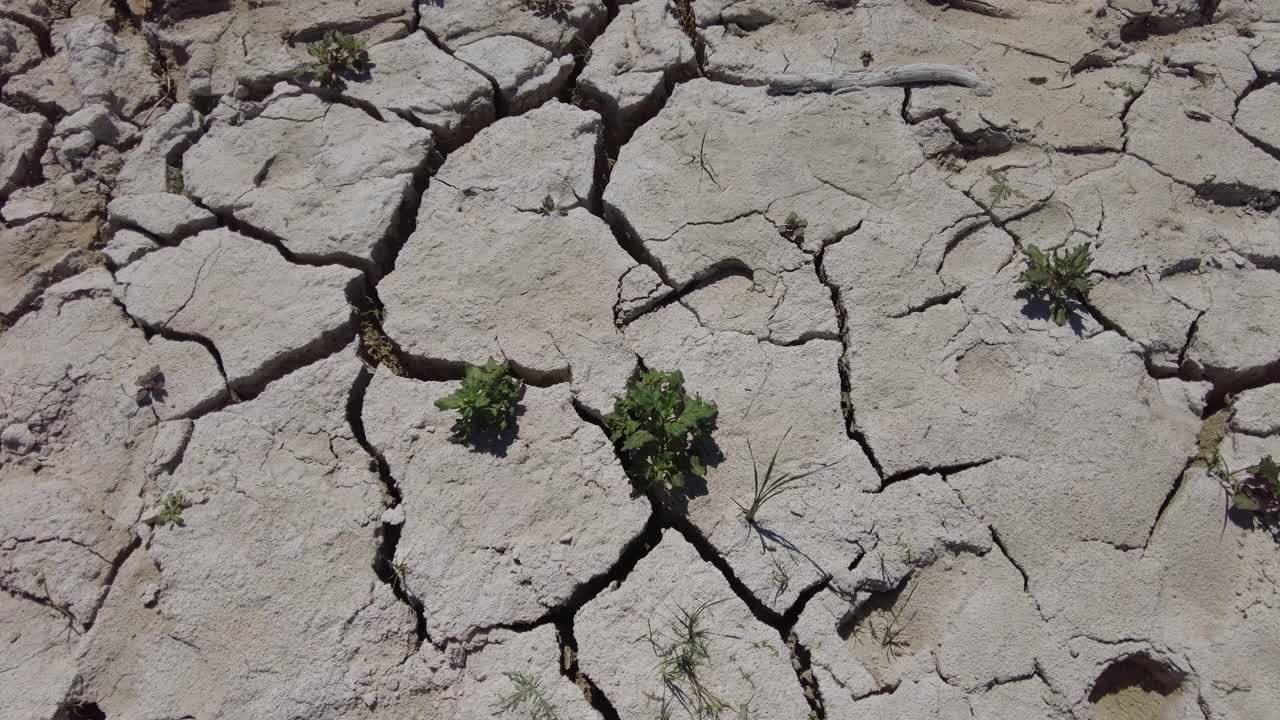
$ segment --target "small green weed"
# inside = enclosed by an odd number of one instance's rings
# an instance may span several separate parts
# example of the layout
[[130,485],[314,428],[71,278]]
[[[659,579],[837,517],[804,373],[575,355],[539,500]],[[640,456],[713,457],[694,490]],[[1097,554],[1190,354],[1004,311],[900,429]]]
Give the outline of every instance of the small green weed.
[[544,196],[542,203],[538,209],[539,214],[546,216],[550,216],[556,214],[563,216],[567,215],[567,210],[559,206],[557,202],[550,192]]
[[524,388],[523,382],[511,376],[509,362],[499,363],[491,358],[482,366],[468,365],[460,388],[449,395],[435,401],[435,406],[442,410],[457,410],[459,414],[453,429],[456,438],[468,438],[481,431],[504,432],[511,426],[516,406],[522,395]]
[[704,612],[725,600],[704,601],[692,610],[677,608],[675,615],[665,632],[655,631],[650,622],[647,638],[657,659],[656,670],[664,688],[659,717],[672,718],[673,702],[678,703],[692,720],[716,720],[733,708],[703,683],[700,674],[711,659],[709,643],[714,634],[705,626]]
[[787,590],[790,584],[790,574],[787,568],[779,558],[778,553],[775,551],[769,555],[772,566],[770,573],[770,583],[775,590],[772,602],[776,603]]
[[749,439],[747,445],[753,466],[753,497],[749,507],[733,500],[744,514],[748,523],[754,523],[760,510],[771,500],[784,492],[794,489],[794,483],[809,475],[813,471],[797,474],[783,473],[775,477],[773,473],[779,451],[792,429],[789,426],[780,440],[762,478]]
[[808,222],[793,211],[788,213],[780,230],[780,234],[791,242],[798,244],[803,243]]
[[527,710],[529,720],[560,720],[554,707],[547,699],[541,687],[541,680],[533,675],[521,672],[507,672],[503,674],[515,685],[514,693],[499,698],[498,713],[503,714],[513,713],[523,709]]
[[1280,467],[1270,455],[1266,455],[1257,464],[1232,472],[1219,453],[1214,459],[1212,469],[1229,494],[1232,507],[1237,510],[1258,513],[1280,513]]
[[182,516],[183,511],[191,505],[182,492],[178,491],[166,495],[162,498],[159,510],[155,518],[155,525],[169,525],[181,527],[185,526],[185,521]]
[[1026,198],[1025,194],[1010,184],[1005,171],[988,168],[987,173],[992,180],[992,184],[988,190],[991,197],[993,206],[999,206],[1014,198]]
[[704,129],[697,153],[684,152],[683,154],[686,165],[691,165],[697,163],[701,170],[712,183],[715,187],[720,188],[717,175],[706,153],[706,144],[709,131],[709,127]]
[[1062,254],[1056,249],[1051,256],[1045,255],[1035,244],[1029,245],[1023,250],[1029,265],[1018,278],[1024,285],[1023,292],[1046,300],[1049,305],[1052,319],[1059,326],[1065,325],[1070,314],[1072,301],[1086,302],[1094,283],[1087,276],[1092,261],[1089,243],[1083,243]]
[[307,51],[315,60],[313,70],[322,85],[331,86],[339,84],[342,74],[356,73],[362,69],[367,62],[366,44],[364,40],[342,32],[330,31],[325,34],[322,39],[307,45]]
[[1118,81],[1106,80],[1105,85],[1112,89],[1119,89],[1129,98],[1136,98],[1141,92],[1128,81]]
[[867,628],[873,640],[880,644],[885,653],[887,660],[892,661],[898,659],[898,652],[910,644],[901,637],[906,630],[915,616],[914,612],[904,620],[902,616],[914,592],[914,585],[908,591],[906,598],[900,603],[895,602],[893,607],[885,612],[885,617],[878,626],[872,617],[867,619]]
[[663,484],[675,489],[684,488],[686,476],[705,477],[705,466],[697,454],[696,443],[709,438],[714,429],[718,413],[717,406],[695,394],[691,396],[684,390],[684,379],[680,372],[646,371],[629,383],[625,395],[616,400],[613,412],[605,418],[611,441],[620,446],[629,470],[648,486]]
[[45,604],[59,613],[67,623],[64,628],[66,635],[66,639],[69,644],[72,634],[81,635],[85,632],[67,603],[56,601],[49,589],[45,577],[42,572],[36,578],[40,585],[45,599]]
[[165,376],[159,366],[152,366],[149,370],[138,375],[135,380],[135,402],[140,407],[149,406],[159,402],[163,402],[167,395],[165,388]]

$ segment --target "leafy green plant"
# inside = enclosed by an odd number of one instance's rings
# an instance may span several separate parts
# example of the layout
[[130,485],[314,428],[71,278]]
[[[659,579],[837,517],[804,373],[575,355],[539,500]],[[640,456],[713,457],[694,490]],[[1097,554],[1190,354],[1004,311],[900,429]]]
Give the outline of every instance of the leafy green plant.
[[696,444],[709,437],[715,427],[718,411],[716,404],[685,392],[683,375],[678,370],[673,372],[646,371],[629,383],[625,394],[616,400],[613,412],[605,419],[610,438],[615,444],[619,444],[628,468],[648,486],[663,484],[675,489],[684,488],[686,476],[705,477],[705,467],[696,451]]
[[1023,250],[1029,266],[1018,277],[1024,284],[1023,292],[1041,298],[1048,302],[1053,320],[1059,326],[1065,325],[1070,314],[1072,301],[1085,302],[1094,284],[1087,276],[1092,260],[1089,243],[1083,243],[1062,254],[1059,250],[1054,250],[1052,255],[1046,255],[1033,243]]
[[736,500],[734,502],[744,514],[748,523],[754,523],[760,510],[772,499],[789,490],[795,489],[794,483],[813,473],[813,471],[797,474],[782,473],[774,477],[774,471],[779,451],[792,429],[789,426],[780,440],[762,478],[749,439],[747,445],[753,468],[753,496],[750,506],[745,506]]
[[1220,454],[1215,456],[1213,470],[1229,493],[1231,505],[1235,509],[1248,512],[1263,513],[1280,513],[1280,467],[1270,455],[1266,455],[1257,464],[1232,472],[1227,466]]
[[522,672],[507,672],[503,674],[511,681],[515,688],[511,694],[499,698],[498,710],[499,714],[507,714],[516,712],[522,709],[527,710],[529,720],[560,720],[554,707],[547,699],[541,687],[541,678]]
[[795,243],[802,243],[804,239],[808,222],[793,211],[788,213],[780,230],[780,234],[787,239]]
[[342,32],[330,31],[325,34],[322,39],[307,45],[307,51],[315,60],[313,70],[322,85],[331,86],[338,84],[341,74],[358,72],[367,62],[366,44],[364,40]]
[[468,365],[460,388],[449,395],[435,401],[435,406],[442,410],[458,410],[458,416],[453,429],[456,438],[467,438],[481,431],[504,432],[511,426],[516,406],[522,395],[524,387],[523,382],[511,376],[509,362],[499,363],[491,357],[483,366]]
[[998,206],[1014,198],[1026,198],[1025,194],[1010,184],[1005,171],[988,168],[987,173],[992,180],[992,184],[988,190],[991,197],[993,206]]
[[140,407],[148,406],[158,402],[163,402],[167,395],[165,387],[165,376],[159,366],[152,366],[149,370],[138,375],[135,380],[135,402]]
[[160,507],[155,518],[156,525],[172,525],[180,527],[186,526],[182,514],[183,510],[191,505],[182,492],[178,491],[165,495],[161,500]]
[[547,193],[538,209],[538,213],[544,216],[549,216],[553,214],[564,216],[568,214],[567,210],[559,206],[556,200],[551,193]]
[[710,644],[713,633],[705,626],[704,613],[725,599],[703,602],[691,610],[677,608],[674,617],[665,632],[656,631],[649,622],[647,638],[657,659],[656,670],[664,689],[659,717],[672,718],[672,701],[678,703],[692,720],[711,720],[720,718],[721,714],[733,708],[703,683],[701,673],[711,659]]

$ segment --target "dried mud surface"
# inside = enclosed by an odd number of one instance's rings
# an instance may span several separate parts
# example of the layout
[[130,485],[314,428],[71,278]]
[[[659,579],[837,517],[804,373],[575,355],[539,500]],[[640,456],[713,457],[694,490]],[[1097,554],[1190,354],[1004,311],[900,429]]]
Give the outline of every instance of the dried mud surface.
[[[1280,448],[1280,5],[1272,0],[1064,0],[634,0],[348,1],[0,0],[0,717],[13,720],[322,719],[741,720],[1273,720],[1280,698],[1280,548],[1274,528],[1228,508],[1206,456],[1243,469]],[[635,486],[603,428],[615,398],[641,369],[676,370],[720,411],[705,478],[678,492]],[[527,386],[512,432],[480,448],[457,443],[435,401],[458,387],[465,364],[505,357]],[[1062,327],[1020,289],[1024,247],[1065,248],[1091,244],[1093,291]],[[778,75],[890,71],[920,62],[962,68],[977,84],[902,83],[843,92],[773,93]],[[362,38],[368,63],[322,86],[306,47],[334,29]],[[784,437],[778,465],[806,478],[745,523],[754,468]],[[691,627],[701,633],[692,674],[671,671]],[[186,500],[179,524],[158,515],[176,493]]]

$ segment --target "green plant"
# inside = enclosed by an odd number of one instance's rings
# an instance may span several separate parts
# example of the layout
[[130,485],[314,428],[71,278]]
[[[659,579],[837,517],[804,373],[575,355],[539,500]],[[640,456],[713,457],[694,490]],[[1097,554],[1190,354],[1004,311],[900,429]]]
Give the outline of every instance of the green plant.
[[567,215],[567,210],[559,206],[557,202],[551,193],[547,193],[538,209],[538,213],[544,216],[549,216],[553,214],[557,214],[561,216]]
[[1086,302],[1094,283],[1087,276],[1092,261],[1089,243],[1083,243],[1062,254],[1056,249],[1051,256],[1045,255],[1035,244],[1029,245],[1023,250],[1029,265],[1019,276],[1019,280],[1024,283],[1024,292],[1048,301],[1053,321],[1060,326],[1065,325],[1071,310],[1071,301]]
[[696,444],[709,437],[715,426],[718,410],[715,404],[685,391],[683,375],[678,370],[673,372],[646,371],[629,383],[625,395],[616,400],[613,412],[605,418],[611,441],[620,446],[629,470],[648,486],[663,484],[675,489],[684,488],[686,475],[705,477],[705,467],[696,452]]
[[43,604],[55,610],[62,616],[66,623],[64,629],[69,643],[72,634],[79,635],[83,634],[84,630],[77,621],[76,617],[67,603],[56,601],[49,589],[45,577],[42,572],[36,578],[40,585],[44,596]]
[[540,678],[521,672],[507,672],[503,674],[511,681],[515,688],[514,693],[499,698],[498,712],[502,714],[513,713],[523,708],[527,709],[529,720],[559,720],[559,716],[542,691]]
[[866,622],[868,630],[873,640],[880,644],[886,655],[886,659],[892,661],[897,659],[899,651],[910,644],[901,637],[914,618],[914,611],[904,622],[902,615],[910,601],[915,589],[913,585],[909,590],[906,597],[900,604],[895,602],[893,607],[884,612],[884,618],[878,626],[873,618],[868,618]]
[[808,222],[793,211],[788,213],[780,230],[780,234],[787,239],[795,243],[803,243]]
[[681,706],[692,720],[715,720],[732,707],[703,683],[700,674],[711,658],[710,643],[713,633],[704,625],[704,613],[725,599],[702,602],[691,611],[678,607],[665,633],[655,631],[649,622],[647,638],[657,659],[656,670],[664,689],[659,717],[672,718],[672,700]]
[[777,603],[780,598],[787,590],[790,584],[790,574],[787,568],[779,558],[778,553],[775,551],[769,555],[772,566],[770,573],[770,583],[775,590],[772,602]]
[[1256,464],[1233,472],[1227,466],[1220,454],[1216,454],[1214,460],[1212,469],[1229,493],[1231,505],[1234,509],[1248,512],[1265,513],[1280,513],[1280,467],[1270,455],[1266,455]]
[[523,382],[511,376],[509,362],[499,363],[491,358],[482,366],[468,365],[460,388],[449,395],[435,401],[435,406],[442,410],[458,410],[458,416],[453,429],[455,436],[461,438],[469,437],[481,431],[503,432],[510,427],[517,403],[522,395],[524,387]]
[[167,394],[165,388],[165,376],[159,366],[152,366],[149,370],[138,375],[135,380],[135,402],[140,407],[145,407],[164,400]]
[[754,523],[759,512],[765,504],[782,493],[794,488],[794,483],[809,475],[812,471],[794,475],[787,473],[783,473],[776,477],[773,475],[778,454],[792,428],[789,427],[780,440],[766,469],[763,480],[760,475],[758,464],[755,459],[749,438],[747,442],[750,458],[753,464],[753,497],[749,508],[735,499],[734,502],[744,514],[748,523]]
[[709,127],[704,129],[697,153],[684,152],[683,155],[686,165],[691,165],[697,163],[703,172],[718,189],[719,187],[718,178],[712,165],[706,154],[706,142],[709,131]]
[[1139,90],[1132,85],[1129,81],[1119,81],[1105,80],[1105,85],[1113,89],[1120,89],[1128,98],[1136,98],[1139,94]]
[[185,522],[182,516],[182,511],[191,505],[183,493],[179,491],[165,495],[161,500],[160,507],[155,518],[156,525],[175,525],[179,527],[185,526]]
[[998,206],[1013,198],[1026,198],[1025,194],[1012,186],[1009,182],[1005,171],[988,168],[987,173],[992,180],[992,184],[988,190],[991,197],[993,206]]
[[322,85],[331,86],[338,84],[340,74],[358,72],[367,62],[366,44],[364,40],[342,32],[328,31],[321,40],[307,44],[307,52],[316,60],[313,69]]

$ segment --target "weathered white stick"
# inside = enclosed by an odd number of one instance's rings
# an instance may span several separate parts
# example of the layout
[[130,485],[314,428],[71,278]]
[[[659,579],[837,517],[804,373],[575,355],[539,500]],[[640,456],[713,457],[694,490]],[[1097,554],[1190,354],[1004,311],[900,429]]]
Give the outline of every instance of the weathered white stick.
[[876,70],[830,73],[787,73],[770,76],[768,83],[769,92],[777,94],[792,94],[812,92],[844,93],[868,87],[889,86],[923,83],[950,84],[973,88],[976,93],[982,95],[990,94],[992,88],[973,72],[958,66],[935,64],[909,64],[883,70]]

